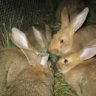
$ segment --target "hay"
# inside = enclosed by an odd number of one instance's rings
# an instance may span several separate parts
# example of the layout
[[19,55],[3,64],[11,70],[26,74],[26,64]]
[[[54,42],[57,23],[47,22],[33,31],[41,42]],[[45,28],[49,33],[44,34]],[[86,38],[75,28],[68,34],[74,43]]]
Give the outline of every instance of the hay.
[[78,96],[74,89],[71,87],[73,86],[71,86],[65,81],[64,76],[63,74],[56,72],[55,74],[55,78],[54,91],[55,96]]

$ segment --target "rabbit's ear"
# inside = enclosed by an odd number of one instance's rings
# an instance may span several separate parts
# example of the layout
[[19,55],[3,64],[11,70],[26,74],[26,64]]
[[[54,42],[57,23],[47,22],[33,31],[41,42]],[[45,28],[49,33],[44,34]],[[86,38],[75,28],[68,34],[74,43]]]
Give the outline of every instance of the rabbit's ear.
[[43,66],[47,66],[46,65],[48,61],[49,54],[46,53],[42,55],[40,60],[40,64]]
[[46,34],[46,38],[49,44],[50,40],[51,42],[52,32],[52,31],[50,27],[46,24],[45,25]]
[[24,54],[26,57],[28,61],[29,65],[33,65],[39,63],[40,62],[40,58],[39,57],[36,53],[31,50],[23,49],[21,49]]
[[96,45],[92,45],[94,46],[88,46],[86,49],[85,47],[82,53],[81,53],[80,57],[82,60],[86,60],[91,58],[96,55]]
[[71,23],[70,23],[73,30],[75,32],[82,26],[87,17],[89,10],[89,8],[86,8],[74,18]]
[[23,32],[16,28],[12,28],[12,40],[15,45],[20,48],[27,49],[28,49],[28,41],[26,36]]
[[48,60],[49,54],[46,53],[38,55],[33,52],[32,51],[32,50],[21,49],[25,55],[28,61],[29,65],[39,64],[43,66],[46,66]]
[[69,20],[67,7],[65,7],[62,9],[61,16],[61,29],[65,27],[69,24]]
[[40,46],[44,46],[43,36],[42,35],[40,31],[38,30],[33,26],[32,25],[33,31],[33,33],[37,41],[40,45]]

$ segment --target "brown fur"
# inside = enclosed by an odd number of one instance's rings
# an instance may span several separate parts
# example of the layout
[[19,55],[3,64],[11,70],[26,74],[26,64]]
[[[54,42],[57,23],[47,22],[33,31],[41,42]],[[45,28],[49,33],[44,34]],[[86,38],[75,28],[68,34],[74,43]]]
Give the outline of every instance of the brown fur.
[[[73,86],[73,87],[77,92],[80,96],[94,96],[96,95],[96,91],[95,92],[94,88],[96,89],[96,85],[95,87],[96,83],[96,57],[94,57],[88,60],[83,61],[81,58],[80,60],[79,53],[76,52],[75,54],[72,53],[63,57],[61,57],[58,61],[56,65],[58,70],[62,73],[63,73],[66,80],[69,84]],[[65,59],[68,60],[69,63],[65,64]],[[91,87],[91,83],[92,85],[92,90]]]
[[95,72],[96,68],[96,63],[95,65],[96,61],[96,57],[94,61],[93,62],[92,64],[92,62],[88,64],[88,66],[83,67],[85,66],[78,66],[74,68],[67,73],[65,74],[65,78],[68,83],[74,87],[72,88],[76,88],[75,89],[80,96],[96,96],[96,91],[93,89],[96,89],[96,70]]
[[73,40],[73,44],[72,42],[73,46],[72,44],[74,51],[77,49],[78,50],[79,48],[79,50],[88,44],[88,42],[89,42],[93,41],[96,37],[96,25],[91,25],[87,26],[77,31],[78,32],[74,35]]
[[[58,55],[58,54],[62,56],[63,54],[64,56],[64,53],[67,49],[69,52],[72,51],[77,50],[81,48],[87,44],[87,42],[88,42],[96,38],[96,25],[91,25],[87,26],[79,30],[78,30],[76,34],[74,34],[73,39],[71,35],[71,38],[69,34],[70,32],[70,27],[67,31],[67,29],[63,31],[60,30],[56,35],[54,35],[53,39],[50,44],[49,49],[52,53]],[[59,43],[62,37],[63,38],[67,41],[63,42],[65,43],[61,45],[60,43]],[[66,43],[66,47],[65,45]],[[51,49],[52,47],[52,51]]]
[[43,70],[43,69],[37,66],[34,67],[30,66],[28,67],[23,71],[21,73],[11,85],[8,89],[7,96],[54,96],[52,95],[53,93],[53,88],[52,90],[53,80],[53,76],[51,72],[47,69]]
[[6,95],[9,96],[46,96],[52,96],[53,92],[53,88],[52,88],[54,80],[52,71],[50,65],[49,67],[50,62],[48,62],[48,60],[49,54],[45,52],[42,53],[35,49],[35,51],[33,47],[34,46],[28,46],[31,45],[27,39],[26,35],[21,31],[16,28],[12,28],[12,35],[11,33],[12,40],[15,45],[21,49],[15,48],[10,48],[0,49],[0,69],[1,67],[0,74],[0,95],[6,91]]
[[47,50],[49,42],[50,42],[51,36],[51,28],[46,24],[44,25],[35,25],[35,27],[39,32],[40,30],[40,32],[42,36],[43,42],[40,42],[44,44],[44,46],[41,46],[36,39],[34,35],[32,26],[27,29],[29,30],[25,31],[26,37],[27,35],[28,40],[33,47],[34,45],[34,49],[35,48],[39,51],[43,51]]
[[[16,78],[19,73],[27,66],[28,66],[28,62],[26,58],[23,54],[19,49],[9,48],[8,49],[6,48],[4,49],[0,49],[0,94],[3,93],[5,93],[6,89],[6,86],[10,84],[11,82],[12,81]],[[12,66],[13,68],[14,69],[10,71],[10,74],[12,76],[7,78],[8,74],[8,70],[9,71]],[[8,83],[7,81],[8,78]],[[21,63],[22,61],[22,65]]]
[[[54,35],[52,40],[51,41],[50,45],[49,46],[49,51],[54,54],[57,55],[61,56],[69,53],[75,50],[78,50],[87,44],[87,42],[88,42],[94,39],[95,37],[96,39],[96,25],[94,24],[83,27],[82,28],[77,30],[76,33],[74,31],[71,26],[71,23],[69,23],[66,27],[62,26],[64,27],[60,27],[62,28]],[[63,40],[63,43],[60,43],[61,40]]]
[[52,71],[50,67],[42,68],[44,67],[37,64],[33,65],[35,66],[29,65],[29,64],[26,58],[22,52],[18,49],[14,48],[6,48],[4,49],[0,49],[0,69],[1,67],[0,72],[0,95],[4,93],[6,90],[7,92],[7,96],[46,96],[44,95],[48,96],[52,96],[53,91],[52,87],[53,83],[53,76]]

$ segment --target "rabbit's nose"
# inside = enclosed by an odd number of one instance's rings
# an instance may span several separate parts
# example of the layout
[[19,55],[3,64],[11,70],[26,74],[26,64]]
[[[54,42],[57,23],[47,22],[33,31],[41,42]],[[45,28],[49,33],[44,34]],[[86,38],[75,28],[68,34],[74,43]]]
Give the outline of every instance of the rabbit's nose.
[[57,54],[58,52],[59,51],[55,48],[54,48],[50,50],[52,54]]
[[58,49],[53,46],[54,47],[50,46],[49,47],[49,52],[53,54],[56,54],[58,51]]

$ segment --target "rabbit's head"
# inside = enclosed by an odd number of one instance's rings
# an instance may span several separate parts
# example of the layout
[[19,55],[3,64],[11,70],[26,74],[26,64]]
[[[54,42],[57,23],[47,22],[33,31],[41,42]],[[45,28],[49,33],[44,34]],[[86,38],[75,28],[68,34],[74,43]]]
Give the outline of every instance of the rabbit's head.
[[51,41],[50,45],[49,46],[49,51],[54,54],[58,55],[62,55],[67,53],[71,51],[72,45],[73,37],[75,33],[83,24],[86,19],[89,9],[87,8],[86,8],[80,13],[70,22],[69,21],[67,9],[68,8],[64,7],[62,12],[61,13],[61,29],[54,35],[52,40]]
[[26,34],[29,41],[32,46],[33,46],[40,51],[43,52],[45,51],[46,53],[48,46],[49,42],[50,44],[51,36],[51,32],[52,34],[51,29],[47,24],[44,25],[35,25],[30,27],[25,33]]
[[88,45],[87,47],[82,50],[83,51],[73,53],[68,55],[64,57],[60,57],[58,61],[57,60],[57,65],[56,65],[58,70],[62,73],[66,74],[68,72],[75,68],[79,65],[81,65],[83,68],[85,63],[86,65],[88,63],[89,65],[89,63],[85,61],[89,61],[92,60],[90,61],[95,60],[90,58],[94,57],[96,54],[96,45]]
[[12,28],[12,40],[14,44],[18,47],[19,47],[26,57],[29,62],[30,66],[32,64],[33,66],[34,63],[31,63],[35,61],[36,62],[38,63],[36,64],[41,63],[42,66],[44,62],[43,59],[44,59],[47,64],[46,60],[47,62],[49,55],[50,54],[44,53],[46,52],[42,53],[41,53],[32,46],[31,45],[28,41],[26,35],[21,31],[16,28]]

